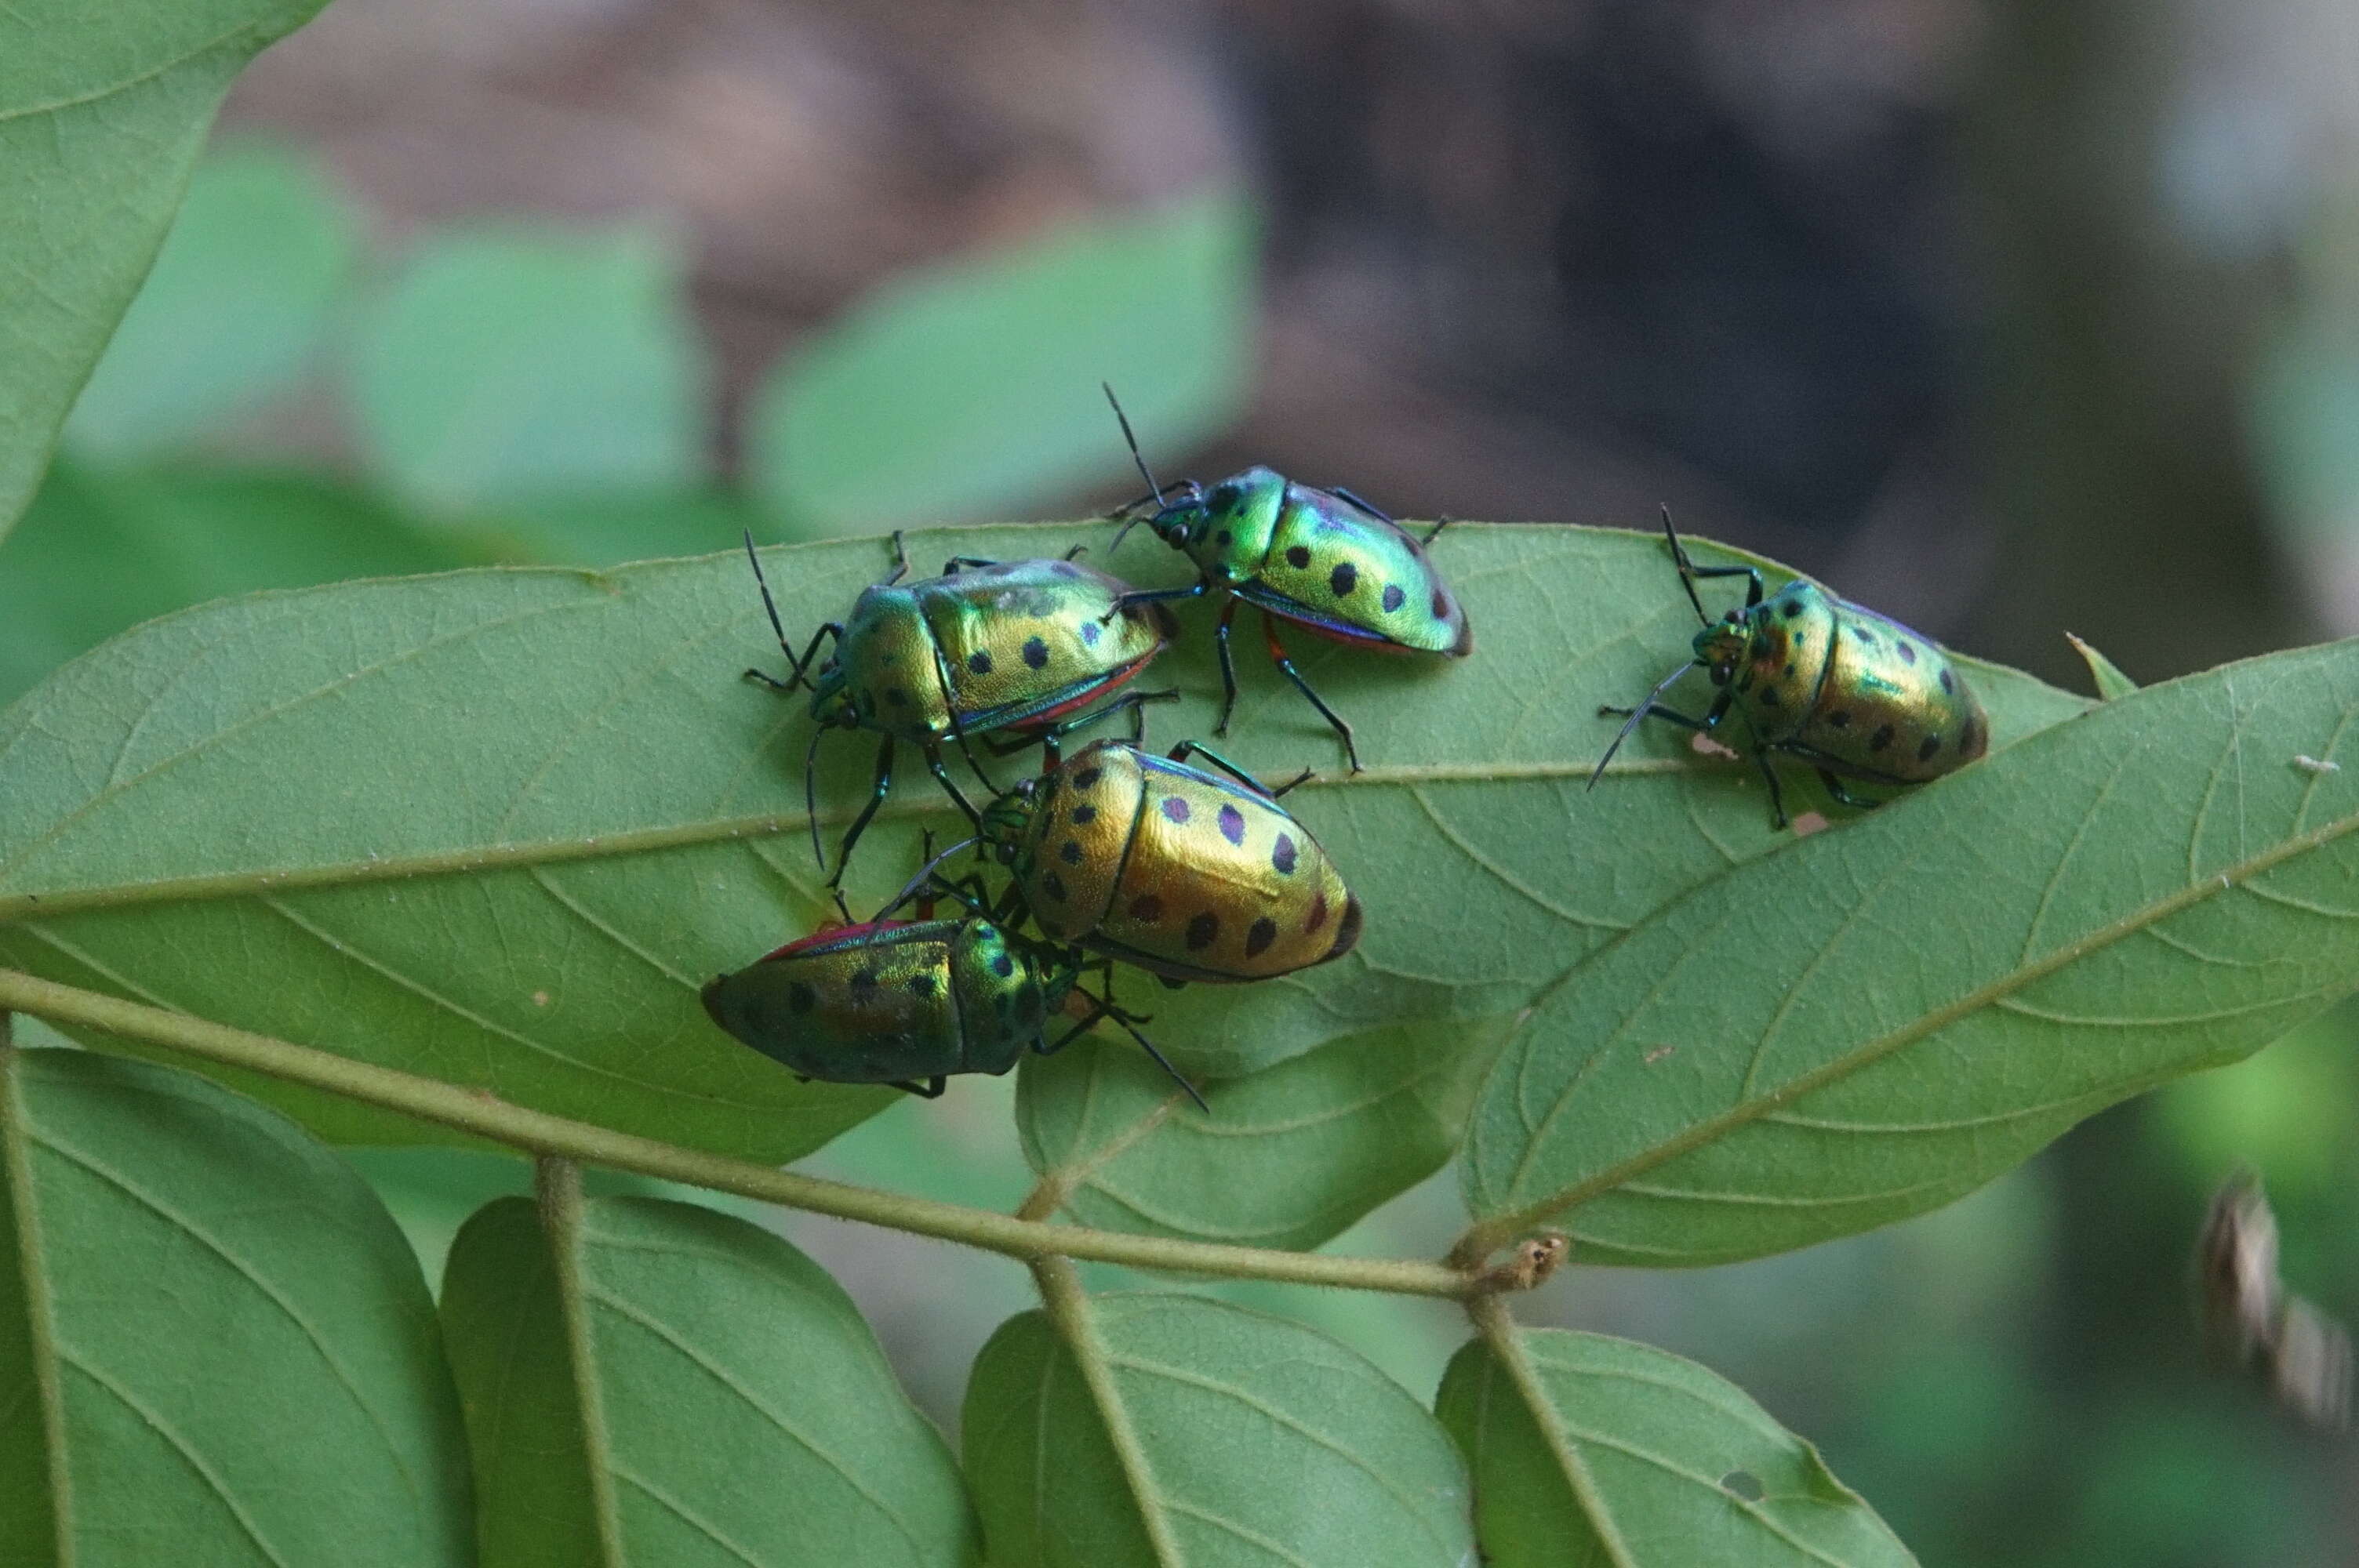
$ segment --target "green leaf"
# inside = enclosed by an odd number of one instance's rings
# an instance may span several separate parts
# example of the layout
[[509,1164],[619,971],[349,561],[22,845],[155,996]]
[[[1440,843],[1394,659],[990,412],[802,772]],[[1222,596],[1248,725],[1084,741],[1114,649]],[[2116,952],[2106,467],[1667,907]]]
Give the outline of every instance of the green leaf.
[[1471,1468],[1484,1561],[1497,1568],[1694,1568],[1712,1564],[1883,1568],[1917,1561],[1862,1498],[1833,1476],[1813,1446],[1784,1429],[1738,1388],[1694,1363],[1644,1345],[1592,1334],[1534,1329],[1515,1334],[1522,1368],[1507,1364],[1485,1340],[1470,1341],[1454,1357],[1441,1384],[1436,1411],[1462,1446]]
[[2076,635],[2066,633],[2066,640],[2089,667],[2096,692],[2102,700],[2110,700],[2138,690],[2137,685],[2125,675],[2103,653]]
[[940,1436],[908,1403],[868,1329],[839,1286],[800,1253],[757,1226],[690,1205],[647,1199],[558,1196],[552,1232],[529,1201],[499,1199],[470,1219],[452,1251],[443,1293],[443,1321],[474,1447],[484,1568],[594,1562],[901,1565],[969,1563],[974,1557],[973,1524],[956,1469]]
[[0,1562],[33,1564],[133,1562],[384,1564],[388,1568],[473,1563],[466,1451],[429,1296],[397,1228],[352,1170],[280,1118],[186,1073],[76,1051],[0,1051]]
[[222,96],[254,53],[310,18],[321,0],[125,0],[97,26],[81,0],[23,0],[0,13],[0,535],[13,524],[33,494],[65,416],[161,245]]
[[651,232],[624,229],[601,235],[516,230],[444,234],[422,247],[364,322],[353,361],[353,398],[372,469],[398,493],[428,511],[450,515],[496,504],[690,490],[707,479],[706,358],[686,308],[684,267],[674,249]]
[[1235,418],[1248,391],[1254,308],[1255,215],[1243,198],[1223,189],[1155,211],[1074,224],[1023,246],[912,270],[889,284],[774,370],[755,402],[747,435],[752,482],[766,502],[804,533],[877,533],[895,525],[1006,515],[1088,483],[1119,482],[1130,462],[1099,384],[1109,381],[1121,395],[1151,460],[1173,460]]
[[1023,1066],[1017,1110],[1027,1159],[1062,1195],[1061,1209],[1080,1223],[1101,1227],[1295,1249],[1316,1248],[1374,1208],[1441,1167],[1457,1144],[1476,1085],[1512,1022],[1503,1018],[1442,1028],[1419,1023],[1350,1035],[1271,1068],[1208,1087],[1211,1115],[1197,1111],[1168,1076],[1128,1041],[1091,1038]]
[[1347,1347],[1300,1325],[1205,1299],[1177,1294],[1125,1293],[1088,1299],[1082,1344],[1066,1344],[1044,1313],[1027,1313],[1006,1322],[978,1357],[964,1409],[962,1452],[994,1563],[1058,1568],[1228,1568],[1472,1565],[1474,1556],[1464,1469],[1440,1426],[1407,1392]]
[[126,628],[202,600],[266,588],[307,586],[350,578],[425,572],[472,564],[457,540],[427,533],[381,503],[327,479],[291,473],[201,470],[107,473],[60,460],[16,531],[0,544],[0,704],[14,699],[54,668]]
[[2359,699],[2359,643],[2256,658],[2117,698],[1840,831],[1812,838],[1670,905],[1566,977],[1529,1016],[1485,1083],[1461,1163],[1464,1188],[1491,1240],[1560,1216],[1584,1260],[1665,1266],[1714,1262],[1807,1245],[1937,1207],[2001,1173],[2079,1119],[2128,1095],[2257,1050],[2359,983],[2352,879],[2359,871],[2359,770],[2321,773],[2297,757],[2359,758],[2344,740]]
[[116,463],[164,455],[232,426],[299,384],[318,356],[333,312],[342,302],[357,254],[356,219],[315,157],[285,149],[251,146],[210,157],[197,168],[171,233],[67,421],[65,443],[78,456]]
[[[800,774],[810,719],[738,673],[778,654],[741,554],[596,572],[491,570],[236,600],[150,623],[62,670],[0,719],[0,958],[40,974],[496,1093],[519,1104],[753,1159],[792,1159],[883,1105],[891,1091],[804,1084],[712,1028],[693,994],[704,978],[744,964],[831,914],[808,849]],[[1781,844],[1752,771],[1636,736],[1593,795],[1582,784],[1613,727],[1594,703],[1643,693],[1693,623],[1657,538],[1560,527],[1459,525],[1437,547],[1486,642],[1473,660],[1421,665],[1303,639],[1299,666],[1359,725],[1368,772],[1322,776],[1288,798],[1343,867],[1370,913],[1361,946],[1346,959],[1256,987],[1194,987],[1155,1002],[1156,1037],[1191,1073],[1230,1077],[1374,1029],[1427,1022],[1446,1033],[1513,1012],[1658,904]],[[1332,735],[1264,662],[1245,659],[1233,756],[1272,777],[1335,759]],[[842,611],[890,559],[883,541],[845,541],[771,552],[771,579],[790,633]],[[919,823],[955,829],[941,791],[906,761],[908,777],[860,851],[848,891],[855,910],[874,908],[917,867]],[[1220,684],[1202,619],[1147,678],[1185,687],[1188,700],[1153,710],[1157,743],[1211,731]],[[235,1079],[338,1140],[389,1144],[445,1135],[306,1091]],[[1066,525],[920,534],[912,556],[1042,556],[1112,530]],[[1974,665],[2002,741],[2085,705],[2023,676]],[[831,736],[821,750],[822,818],[838,831],[866,796],[875,752],[869,736]],[[1169,581],[1178,557],[1140,534],[1122,562],[1135,580]]]

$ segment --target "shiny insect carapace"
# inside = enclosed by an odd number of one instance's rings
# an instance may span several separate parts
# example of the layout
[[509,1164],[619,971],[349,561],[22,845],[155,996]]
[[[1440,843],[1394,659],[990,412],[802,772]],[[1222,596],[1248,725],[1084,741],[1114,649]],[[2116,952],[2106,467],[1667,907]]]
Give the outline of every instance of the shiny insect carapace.
[[[1357,945],[1363,909],[1317,840],[1277,799],[1291,784],[1271,791],[1208,749],[1190,741],[1163,757],[1108,740],[1064,759],[1037,779],[1021,782],[985,809],[981,835],[988,851],[1008,868],[1023,908],[1048,935],[1134,965],[1173,981],[1232,982],[1267,979],[1341,957]],[[1222,773],[1190,765],[1190,757],[1203,757]]]
[[[885,920],[828,929],[786,945],[745,968],[713,979],[700,992],[707,1014],[727,1033],[808,1079],[855,1084],[887,1084],[930,1098],[940,1094],[951,1074],[1008,1072],[1027,1049],[1043,1055],[1060,1049],[1103,1018],[1116,1022],[1201,1105],[1202,1100],[1136,1027],[1136,1018],[1080,987],[1085,962],[1079,951],[1025,941],[979,915],[954,919]],[[1073,1022],[1051,1043],[1048,1031],[1061,1015]]]
[[1239,601],[1260,610],[1268,654],[1277,668],[1308,699],[1342,739],[1353,772],[1362,768],[1352,727],[1331,708],[1296,667],[1277,632],[1279,620],[1358,649],[1462,657],[1472,652],[1473,637],[1463,609],[1426,554],[1447,519],[1419,539],[1348,489],[1320,489],[1288,481],[1266,467],[1254,467],[1206,489],[1189,480],[1166,492],[1147,470],[1125,416],[1115,402],[1116,417],[1150,493],[1128,509],[1123,534],[1140,522],[1195,563],[1199,575],[1192,586],[1133,591],[1124,597],[1125,607],[1214,594],[1225,599],[1215,632],[1224,697],[1214,735],[1224,735],[1238,695],[1229,634]]
[[[1693,641],[1693,660],[1667,676],[1636,709],[1605,705],[1598,712],[1627,719],[1589,779],[1593,789],[1616,752],[1642,719],[1651,716],[1727,741],[1723,721],[1734,711],[1745,720],[1742,750],[1753,757],[1767,784],[1777,827],[1788,824],[1772,752],[1812,765],[1832,800],[1857,808],[1882,804],[1850,792],[1844,780],[1902,787],[1930,782],[1984,755],[1989,743],[1989,719],[1961,672],[1939,645],[1906,626],[1798,579],[1767,598],[1760,571],[1750,566],[1696,568],[1686,553],[1665,509],[1663,525],[1681,583],[1703,626]],[[1694,665],[1705,669],[1717,694],[1701,719],[1664,707],[1656,699]],[[1700,579],[1746,578],[1746,603],[1714,619],[1704,611],[1695,584]]]
[[[957,557],[939,577],[904,582],[908,563],[897,533],[893,573],[861,592],[846,622],[823,623],[799,656],[788,644],[749,535],[746,546],[767,614],[790,668],[784,681],[752,668],[745,673],[783,693],[808,688],[816,728],[806,758],[805,779],[814,855],[826,867],[817,823],[815,768],[820,740],[832,728],[880,732],[872,794],[844,835],[829,886],[839,885],[856,843],[889,792],[897,742],[915,743],[937,781],[973,824],[980,816],[944,766],[943,742],[954,740],[984,781],[970,741],[1001,756],[1122,711],[1176,693],[1120,692],[1169,641],[1169,614],[1153,603],[1127,603],[1128,585],[1070,558],[997,562]],[[832,641],[829,655],[811,671],[823,642]]]

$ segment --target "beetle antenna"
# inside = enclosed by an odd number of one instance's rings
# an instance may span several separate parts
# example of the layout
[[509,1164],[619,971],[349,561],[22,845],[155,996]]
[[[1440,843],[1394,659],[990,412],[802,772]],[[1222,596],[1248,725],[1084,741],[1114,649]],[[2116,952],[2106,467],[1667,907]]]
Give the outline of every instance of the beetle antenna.
[[1109,383],[1102,382],[1102,389],[1116,416],[1126,444],[1139,471],[1149,486],[1158,506],[1163,503],[1163,487],[1157,481],[1145,462],[1131,426]]
[[1652,710],[1655,700],[1671,685],[1692,667],[1692,664],[1678,666],[1658,683],[1643,702],[1634,708],[1594,769],[1586,787],[1592,790],[1620,747],[1646,716]]
[[1712,619],[1703,610],[1694,584],[1694,568],[1673,527],[1669,505],[1661,503],[1661,517],[1665,533],[1674,555],[1675,564],[1684,589],[1701,623],[1707,626],[1713,624]]
[[822,724],[815,727],[807,752],[805,773],[807,819],[816,862],[822,872],[828,868],[821,836],[817,815],[815,773],[816,760],[821,740],[827,731],[827,726]]
[[977,838],[970,837],[953,844],[938,855],[933,856],[891,901],[877,911],[874,920],[881,920],[915,898],[927,887],[938,867],[944,861],[978,842]]

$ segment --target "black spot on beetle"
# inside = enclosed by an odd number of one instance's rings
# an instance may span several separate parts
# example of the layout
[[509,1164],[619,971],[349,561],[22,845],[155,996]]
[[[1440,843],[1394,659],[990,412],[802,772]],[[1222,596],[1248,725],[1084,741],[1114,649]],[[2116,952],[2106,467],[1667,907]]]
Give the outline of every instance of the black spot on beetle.
[[990,968],[995,974],[1002,978],[1010,977],[1015,971],[1015,963],[1013,957],[1008,954],[1003,952],[995,956],[990,962]]
[[1889,747],[1895,737],[1895,730],[1892,725],[1886,724],[1880,727],[1872,736],[1869,743],[1871,752],[1880,752]]
[[1214,513],[1225,512],[1238,504],[1242,492],[1239,486],[1230,483],[1223,483],[1213,489],[1206,498],[1205,503],[1208,511]]
[[1036,670],[1044,668],[1049,662],[1049,653],[1046,642],[1036,636],[1027,640],[1022,648],[1022,657],[1027,665]]
[[1273,943],[1277,933],[1277,923],[1266,915],[1256,920],[1249,928],[1244,948],[1247,957],[1257,957]]
[[1896,644],[1897,653],[1904,663],[1913,665],[1917,661],[1918,654],[1913,644],[1904,640],[1898,640]]
[[1784,667],[1783,675],[1788,677],[1795,676],[1798,670],[1798,663],[1789,660]]
[[1282,875],[1291,875],[1296,869],[1298,853],[1295,842],[1287,833],[1280,832],[1277,836],[1272,850],[1271,859],[1274,869]]
[[1848,710],[1835,710],[1826,716],[1826,721],[1832,728],[1840,729],[1846,728],[1852,721],[1853,714]]
[[1071,821],[1077,826],[1085,826],[1094,820],[1098,811],[1094,806],[1084,804],[1074,807],[1071,814]]
[[1397,584],[1386,586],[1382,594],[1381,601],[1383,611],[1391,612],[1398,610],[1407,598],[1405,592]]
[[1042,874],[1041,884],[1044,892],[1052,899],[1062,902],[1068,898],[1068,892],[1059,874],[1052,870]]
[[1086,790],[1093,786],[1101,776],[1101,770],[1094,765],[1078,772],[1071,780],[1072,786],[1077,790]]
[[1451,611],[1451,601],[1446,590],[1437,588],[1432,596],[1430,602],[1431,614],[1437,620],[1447,621]]
[[1218,936],[1219,922],[1217,914],[1208,911],[1193,917],[1187,927],[1185,938],[1186,946],[1190,950],[1200,950],[1212,945]]
[[1286,553],[1286,558],[1288,564],[1298,569],[1305,569],[1310,566],[1311,556],[1309,547],[1298,545],[1288,548]]
[[1159,921],[1163,914],[1163,903],[1159,897],[1150,892],[1135,898],[1127,909],[1128,917],[1138,924],[1152,925]]
[[1783,606],[1781,613],[1787,619],[1791,620],[1799,617],[1802,611],[1803,607],[1799,600],[1788,600]]
[[933,974],[921,972],[911,977],[908,983],[908,988],[912,994],[921,999],[930,999],[936,992],[936,982]]
[[1245,831],[1245,823],[1241,812],[1234,806],[1224,804],[1220,810],[1218,819],[1221,833],[1232,845],[1242,846]]
[[1227,547],[1232,542],[1232,533],[1226,529],[1223,529],[1216,534],[1214,541],[1217,547]]
[[1331,589],[1338,598],[1349,596],[1356,588],[1357,575],[1356,568],[1351,562],[1343,562],[1336,565],[1332,570],[1329,580]]
[[880,983],[880,977],[876,971],[863,969],[851,976],[849,983],[856,1000],[870,997],[877,990]]
[[1184,824],[1190,819],[1190,810],[1187,801],[1176,795],[1164,797],[1160,806],[1161,814],[1173,824]]
[[967,666],[973,674],[979,676],[988,675],[995,666],[989,652],[978,649],[971,654],[966,660]]
[[1954,695],[1955,684],[1951,671],[1945,666],[1939,674],[1939,684],[1945,695]]
[[1767,685],[1763,687],[1757,698],[1759,705],[1764,708],[1775,708],[1779,705],[1780,699],[1777,688],[1773,685]]
[[1928,762],[1939,750],[1942,741],[1939,734],[1929,734],[1919,745],[1917,755],[1919,762]]
[[789,985],[788,995],[789,1011],[799,1014],[807,1013],[816,1006],[817,997],[814,989],[807,983],[798,981]]
[[1083,859],[1083,848],[1077,840],[1068,839],[1060,849],[1060,858],[1070,865],[1079,866]]

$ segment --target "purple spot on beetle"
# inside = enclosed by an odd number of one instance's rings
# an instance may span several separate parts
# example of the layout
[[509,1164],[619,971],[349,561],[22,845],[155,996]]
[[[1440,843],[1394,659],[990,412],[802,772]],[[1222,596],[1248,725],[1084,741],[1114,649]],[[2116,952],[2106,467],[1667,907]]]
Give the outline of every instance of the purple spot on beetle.
[[1432,596],[1430,605],[1432,616],[1438,620],[1448,620],[1451,611],[1451,601],[1446,590],[1437,588]]
[[1185,824],[1190,818],[1190,813],[1189,804],[1178,795],[1165,797],[1160,807],[1163,816],[1173,824]]
[[1897,650],[1903,662],[1912,665],[1917,662],[1918,656],[1917,651],[1913,644],[1904,640],[1897,641]]
[[1352,563],[1345,562],[1335,565],[1331,573],[1329,580],[1331,589],[1338,598],[1349,596],[1356,588],[1357,575],[1356,568]]
[[1289,875],[1294,872],[1297,863],[1297,846],[1288,834],[1279,832],[1273,846],[1271,859],[1274,869],[1281,874]]
[[1080,636],[1085,645],[1093,646],[1098,643],[1103,633],[1103,629],[1094,619],[1082,621],[1080,630]]
[[1406,598],[1405,591],[1397,584],[1386,586],[1383,592],[1381,602],[1383,611],[1388,613],[1399,610]]
[[1218,820],[1221,833],[1231,844],[1241,846],[1245,838],[1245,824],[1242,814],[1233,806],[1224,804],[1221,808]]
[[1007,978],[1015,972],[1015,961],[1009,954],[1003,952],[995,956],[991,961],[990,967],[994,973],[1002,978]]

